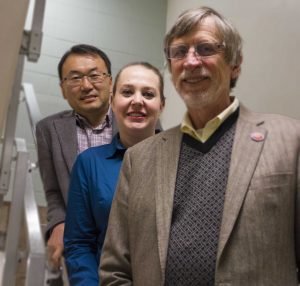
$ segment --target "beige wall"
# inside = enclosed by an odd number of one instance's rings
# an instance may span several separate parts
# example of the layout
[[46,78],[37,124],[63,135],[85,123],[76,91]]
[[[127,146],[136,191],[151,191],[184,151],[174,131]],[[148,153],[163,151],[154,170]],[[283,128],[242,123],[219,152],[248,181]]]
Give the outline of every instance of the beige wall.
[[25,1],[12,0],[8,1],[1,0],[0,5],[1,16],[0,19],[0,85],[0,135],[2,134],[6,115],[10,97],[16,68],[21,41],[29,0]]
[[[238,29],[244,40],[244,61],[242,65],[242,74],[233,93],[246,105],[250,108],[257,111],[275,113],[280,113],[300,119],[300,90],[299,86],[300,78],[300,57],[299,53],[300,39],[299,25],[300,9],[300,1],[296,0],[274,0],[262,1],[256,0],[252,1],[226,0],[219,1],[215,0],[204,0],[200,1],[196,0],[168,0],[167,19],[167,30],[172,25],[179,14],[186,9],[206,5],[214,8],[232,21]],[[166,83],[166,90],[167,102],[162,121],[165,128],[172,126],[179,123],[185,108],[181,100],[175,91],[169,79],[171,77],[167,71],[165,75]]]

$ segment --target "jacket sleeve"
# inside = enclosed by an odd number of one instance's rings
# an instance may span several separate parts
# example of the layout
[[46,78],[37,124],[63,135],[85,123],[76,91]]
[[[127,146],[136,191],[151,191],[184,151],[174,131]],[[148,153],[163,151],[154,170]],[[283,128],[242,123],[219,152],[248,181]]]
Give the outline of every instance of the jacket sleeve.
[[100,260],[99,274],[100,276],[101,286],[118,285],[126,286],[133,285],[130,260],[129,245],[128,236],[129,238],[128,227],[128,201],[129,185],[131,170],[131,166],[128,152],[126,152],[120,173],[119,180],[115,196],[112,204],[112,208],[110,213],[108,227]]
[[46,240],[49,238],[51,231],[55,225],[64,222],[65,218],[65,203],[59,185],[54,165],[54,162],[50,136],[46,136],[49,134],[49,126],[41,122],[37,124],[36,130],[37,144],[38,160],[41,177],[43,184],[44,189],[47,203],[47,218],[48,222],[46,234]]
[[73,167],[71,175],[66,217],[65,225],[64,238],[65,259],[67,267],[70,285],[75,286],[93,285],[97,286],[99,282],[98,273],[97,244],[97,239],[98,235],[97,230],[97,226],[93,215],[89,192],[93,191],[88,184],[90,177],[90,173],[87,165],[80,155],[79,155]]

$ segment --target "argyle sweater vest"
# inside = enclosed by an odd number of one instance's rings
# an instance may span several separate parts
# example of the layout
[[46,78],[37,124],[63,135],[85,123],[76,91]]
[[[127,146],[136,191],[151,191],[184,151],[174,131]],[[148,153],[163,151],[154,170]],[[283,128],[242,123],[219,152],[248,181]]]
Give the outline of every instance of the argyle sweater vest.
[[231,154],[238,111],[235,111],[219,128],[212,136],[209,140],[204,143],[198,141],[186,134],[183,135],[178,167],[174,197],[173,209],[166,267],[166,286],[207,286],[214,285],[215,268],[219,234],[221,222]]

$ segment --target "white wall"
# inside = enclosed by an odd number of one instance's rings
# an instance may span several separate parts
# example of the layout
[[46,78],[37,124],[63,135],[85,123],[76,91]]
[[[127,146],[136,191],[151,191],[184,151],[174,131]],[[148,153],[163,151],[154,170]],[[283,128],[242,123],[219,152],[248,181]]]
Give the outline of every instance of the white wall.
[[[68,108],[67,104],[61,95],[57,73],[57,65],[61,56],[73,45],[80,43],[92,44],[104,50],[111,59],[113,76],[124,65],[132,61],[145,60],[155,65],[159,68],[163,68],[163,48],[162,40],[165,33],[167,0],[161,0],[47,0],[44,20],[43,37],[41,56],[37,63],[26,62],[23,78],[24,82],[33,82],[43,117]],[[36,160],[36,152],[24,107],[22,106],[20,111],[16,136],[26,138],[33,160]],[[38,171],[34,171],[34,186],[39,204],[45,205],[44,194]],[[28,23],[26,29],[31,28]]]
[[[285,114],[300,119],[300,90],[299,86],[300,78],[300,56],[299,52],[300,40],[299,24],[300,12],[300,1],[296,0],[243,1],[237,0],[205,0],[200,1],[194,0],[168,0],[167,21],[167,31],[171,26],[179,14],[186,9],[205,5],[214,8],[234,23],[244,40],[244,60],[242,66],[242,74],[233,93],[246,105],[250,108],[257,111]],[[166,71],[166,93],[167,99],[166,108],[163,115],[163,124],[166,128],[174,125],[180,122],[185,108],[181,100],[173,88],[169,80],[170,76]]]
[[58,84],[57,71],[57,65],[60,58],[65,51],[75,44],[84,43],[95,45],[105,51],[112,61],[112,70],[114,75],[121,66],[131,61],[142,60],[146,60],[162,68],[162,38],[164,34],[166,9],[166,1],[156,0],[152,1],[126,0],[128,1],[114,0],[46,0],[46,9],[44,21],[44,34],[42,48],[42,53],[38,63],[27,63],[25,67],[24,80],[33,82],[44,114],[50,114],[57,111],[57,109],[68,107],[61,96]]

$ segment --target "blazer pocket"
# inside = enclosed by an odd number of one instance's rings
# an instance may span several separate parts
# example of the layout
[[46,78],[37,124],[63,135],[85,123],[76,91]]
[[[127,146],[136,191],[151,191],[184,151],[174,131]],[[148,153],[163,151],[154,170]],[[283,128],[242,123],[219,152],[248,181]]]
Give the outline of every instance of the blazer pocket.
[[275,174],[272,174],[258,177],[254,177],[250,182],[249,191],[256,190],[276,189],[279,188],[284,187],[293,186],[293,180],[294,178],[292,173],[279,173]]
[[276,237],[278,233],[291,233],[293,230],[294,212],[295,204],[295,190],[296,192],[295,176],[290,173],[283,173],[279,174],[274,174],[258,177],[252,180],[247,194],[244,201],[243,212],[244,225],[247,225],[247,229],[251,232],[251,236],[255,236],[264,243],[267,244],[271,237]]
[[295,192],[296,188],[295,181],[295,177],[290,173],[282,173],[278,174],[272,174],[255,178],[251,181],[247,195],[245,199],[245,208],[251,213],[255,212],[259,216],[263,216],[272,220],[274,218],[278,215],[278,217],[283,216],[288,213],[292,214],[295,202]]

